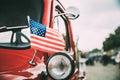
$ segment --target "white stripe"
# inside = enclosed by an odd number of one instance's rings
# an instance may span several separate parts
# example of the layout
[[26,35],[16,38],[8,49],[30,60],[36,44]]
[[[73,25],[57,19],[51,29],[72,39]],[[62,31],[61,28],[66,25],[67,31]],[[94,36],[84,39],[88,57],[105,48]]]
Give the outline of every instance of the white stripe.
[[61,40],[60,36],[55,36],[51,34],[46,34],[46,37],[49,36],[53,38]]
[[49,41],[57,43],[63,45],[65,45],[65,43],[62,39],[61,41],[62,42],[51,39],[43,37],[40,37],[36,35],[32,34],[30,35],[33,36],[34,36],[40,39]]
[[48,29],[47,32],[54,34],[56,34],[51,36],[63,37],[62,36],[57,30],[52,29]]
[[52,33],[61,34],[56,30],[51,28],[47,28],[47,32],[48,31]]
[[44,49],[48,50],[52,52],[59,52],[61,51],[51,48],[53,49],[46,47],[35,44],[31,43],[31,45],[38,47],[42,49]]
[[53,47],[55,47],[56,49],[56,47],[60,49],[64,49],[64,47],[53,44],[42,41],[34,39],[31,39],[31,41],[33,41],[46,45]]
[[64,41],[65,40],[61,37],[63,36],[61,36],[57,34],[58,35],[46,34],[46,37],[49,36],[56,39],[61,40],[63,43]]
[[46,37],[49,36],[56,39],[57,40],[61,40],[59,41],[64,42],[64,38],[63,40],[62,36],[55,36],[51,34],[46,34]]

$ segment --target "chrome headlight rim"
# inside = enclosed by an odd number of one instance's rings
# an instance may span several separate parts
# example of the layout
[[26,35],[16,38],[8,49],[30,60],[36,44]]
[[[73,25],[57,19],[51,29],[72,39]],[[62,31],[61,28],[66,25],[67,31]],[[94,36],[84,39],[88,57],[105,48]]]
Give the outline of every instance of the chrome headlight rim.
[[[58,52],[52,55],[48,58],[47,65],[46,65],[46,70],[47,70],[48,76],[51,77],[52,79],[55,79],[55,80],[66,80],[69,79],[73,74],[75,70],[75,64],[74,61],[71,56],[69,56],[69,55],[63,52]],[[60,60],[58,58],[59,58],[64,60],[61,61],[64,62],[63,66],[64,65],[65,70],[63,70],[64,73],[62,73],[62,70],[61,73],[59,72],[61,74],[54,74],[54,72],[50,72],[50,64],[52,62],[52,60],[55,60],[55,63],[54,64],[57,64],[56,62]],[[57,65],[55,65],[55,68]],[[58,71],[58,68],[57,68],[57,71]],[[67,66],[68,68],[65,67]],[[65,70],[67,70],[66,72]],[[59,67],[60,68],[60,66]],[[67,73],[67,72],[69,72]],[[56,59],[57,58],[57,59]],[[59,63],[58,63],[59,64]],[[69,66],[69,67],[68,67]],[[60,69],[61,70],[61,69]],[[54,70],[55,71],[55,70]],[[52,73],[52,74],[51,74]],[[53,74],[54,74],[54,75]]]

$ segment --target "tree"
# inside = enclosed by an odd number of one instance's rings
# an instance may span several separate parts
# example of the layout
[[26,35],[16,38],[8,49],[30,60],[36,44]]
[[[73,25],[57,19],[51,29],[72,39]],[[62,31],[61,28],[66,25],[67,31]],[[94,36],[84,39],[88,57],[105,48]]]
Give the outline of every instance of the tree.
[[96,53],[102,51],[97,48],[94,49],[88,52],[91,53]]
[[104,51],[110,51],[108,50],[113,49],[119,47],[120,47],[120,26],[118,26],[118,27],[115,31],[114,30],[115,34],[110,34],[108,38],[106,38],[106,39],[103,43],[103,47]]
[[118,27],[115,31],[116,36],[117,35],[120,35],[120,26],[118,26]]
[[113,48],[114,48],[115,44],[114,45],[115,41],[114,43],[115,39],[114,41],[115,37],[115,35],[114,34],[110,34],[108,38],[106,38],[106,39],[103,43],[104,52],[105,51],[107,51]]

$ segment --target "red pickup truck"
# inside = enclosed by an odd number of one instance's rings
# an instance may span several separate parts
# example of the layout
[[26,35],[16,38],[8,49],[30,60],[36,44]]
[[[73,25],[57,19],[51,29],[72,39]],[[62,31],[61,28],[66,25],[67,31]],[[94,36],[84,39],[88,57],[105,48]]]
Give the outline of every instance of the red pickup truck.
[[[74,7],[64,8],[64,7],[59,0],[0,0],[0,80],[54,80],[73,80],[77,79],[79,74],[78,67],[78,61],[76,57],[75,45],[73,39],[72,28],[70,20],[72,19],[73,20],[79,17],[79,11],[75,8]],[[63,39],[65,43],[65,46],[64,51],[55,52],[51,54],[49,51],[41,50],[34,50],[31,46],[31,40],[29,34],[28,36],[29,28],[30,28],[29,21],[27,17],[27,16],[39,23],[49,28],[54,29],[61,33]]]

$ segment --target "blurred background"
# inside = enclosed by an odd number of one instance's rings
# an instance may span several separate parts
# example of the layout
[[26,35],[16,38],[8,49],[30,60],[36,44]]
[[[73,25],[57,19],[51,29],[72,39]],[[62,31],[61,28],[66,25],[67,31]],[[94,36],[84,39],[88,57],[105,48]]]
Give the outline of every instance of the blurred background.
[[84,58],[84,64],[86,65],[86,69],[85,67],[80,70],[84,70],[86,74],[86,78],[89,80],[120,80],[120,58],[117,58],[117,55],[120,54],[120,0],[73,0],[61,0],[61,2],[66,7],[73,6],[77,7],[80,11],[80,17],[72,22],[73,28],[74,41],[76,42],[77,49],[77,53],[80,54],[80,63]]

